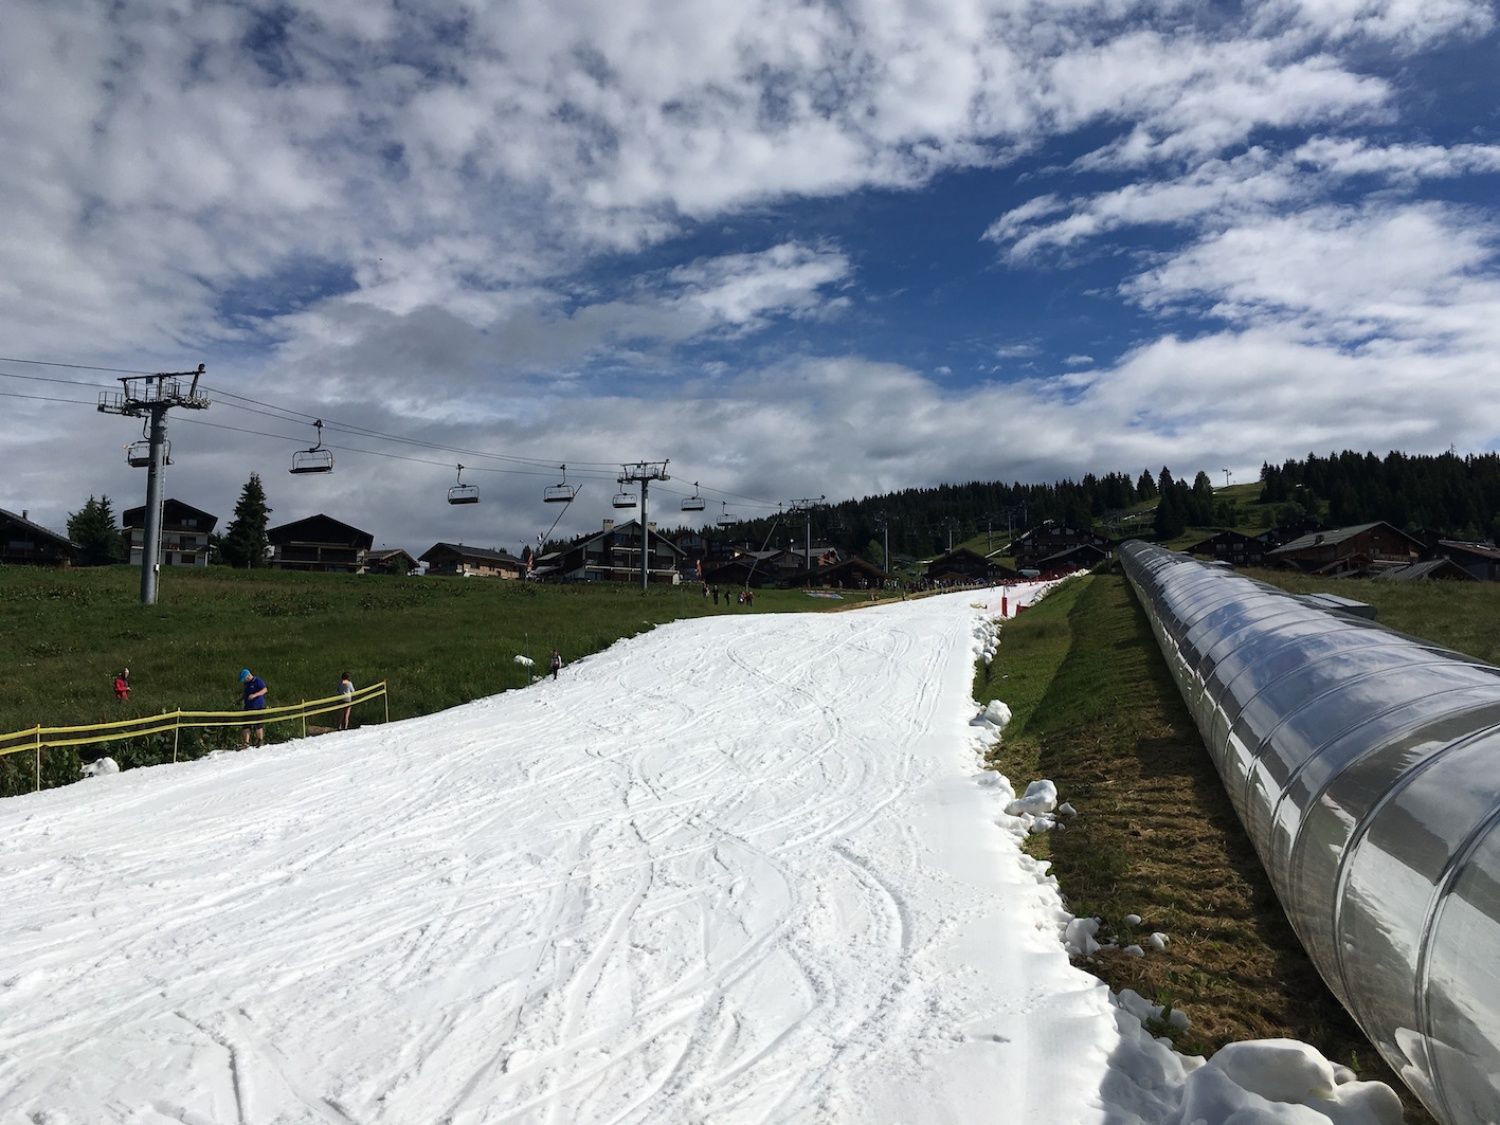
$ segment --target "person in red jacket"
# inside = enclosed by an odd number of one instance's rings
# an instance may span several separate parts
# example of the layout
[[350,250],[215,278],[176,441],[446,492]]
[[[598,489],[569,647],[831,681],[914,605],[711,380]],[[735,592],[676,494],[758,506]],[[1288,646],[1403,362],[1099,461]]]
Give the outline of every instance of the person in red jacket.
[[130,693],[129,670],[126,666],[114,679],[114,692],[117,699],[121,702],[128,702]]

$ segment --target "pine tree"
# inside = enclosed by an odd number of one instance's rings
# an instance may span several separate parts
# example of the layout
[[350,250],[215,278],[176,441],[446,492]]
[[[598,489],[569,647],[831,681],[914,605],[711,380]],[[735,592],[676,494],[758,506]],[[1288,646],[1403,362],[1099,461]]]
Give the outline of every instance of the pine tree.
[[220,557],[223,562],[236,567],[259,567],[264,565],[268,545],[267,532],[268,517],[272,509],[267,506],[264,490],[258,475],[252,472],[235,507],[232,520],[227,528],[220,545]]
[[109,497],[103,496],[96,500],[92,495],[79,511],[69,515],[67,526],[69,538],[81,548],[80,565],[87,566],[107,565],[124,561],[126,553],[121,531],[117,526]]

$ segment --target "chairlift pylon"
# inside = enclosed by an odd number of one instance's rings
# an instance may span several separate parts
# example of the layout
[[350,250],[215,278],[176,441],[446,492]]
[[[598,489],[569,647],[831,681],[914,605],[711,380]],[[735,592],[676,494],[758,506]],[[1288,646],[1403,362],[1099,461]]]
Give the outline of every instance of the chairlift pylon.
[[570,486],[566,480],[566,465],[564,464],[559,467],[563,475],[561,482],[555,485],[547,486],[544,490],[543,500],[547,503],[571,503],[574,499],[578,490],[577,486]]
[[698,482],[694,482],[694,491],[692,496],[683,499],[681,506],[681,511],[702,511],[705,507],[705,501],[699,493],[699,487]]
[[324,424],[320,418],[313,423],[317,432],[317,442],[313,447],[293,454],[290,473],[300,475],[305,474],[328,473],[333,471],[334,461],[332,452],[322,447],[322,429]]
[[461,477],[464,467],[460,462],[457,466],[457,473],[456,484],[448,489],[447,501],[450,505],[473,504],[480,502],[479,492],[476,486],[463,484]]

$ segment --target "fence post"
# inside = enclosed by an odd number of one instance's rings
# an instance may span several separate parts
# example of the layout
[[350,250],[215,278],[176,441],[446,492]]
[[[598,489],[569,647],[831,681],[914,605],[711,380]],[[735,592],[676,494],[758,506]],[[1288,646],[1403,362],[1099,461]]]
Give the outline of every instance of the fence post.
[[302,728],[302,734],[303,738],[307,738],[307,716],[305,711],[306,701],[302,700],[300,705],[302,710],[301,716]]
[[39,792],[40,788],[41,748],[41,725],[37,724],[35,728],[35,774],[34,779],[35,787],[34,791]]
[[387,724],[389,721],[389,701],[388,686],[382,689],[382,696],[385,716],[384,720]]
[[175,765],[178,761],[178,752],[180,729],[180,717],[181,713],[179,708],[174,714],[174,725],[173,762]]

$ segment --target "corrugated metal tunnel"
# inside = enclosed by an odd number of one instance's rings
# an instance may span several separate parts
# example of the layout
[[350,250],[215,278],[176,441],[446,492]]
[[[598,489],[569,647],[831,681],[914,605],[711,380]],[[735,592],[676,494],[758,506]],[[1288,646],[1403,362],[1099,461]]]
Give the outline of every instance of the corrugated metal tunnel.
[[1434,1114],[1451,1125],[1500,1121],[1500,669],[1355,617],[1315,608],[1274,587],[1148,544],[1130,541],[1119,555],[1228,793],[1297,932],[1325,980],[1389,1062]]

